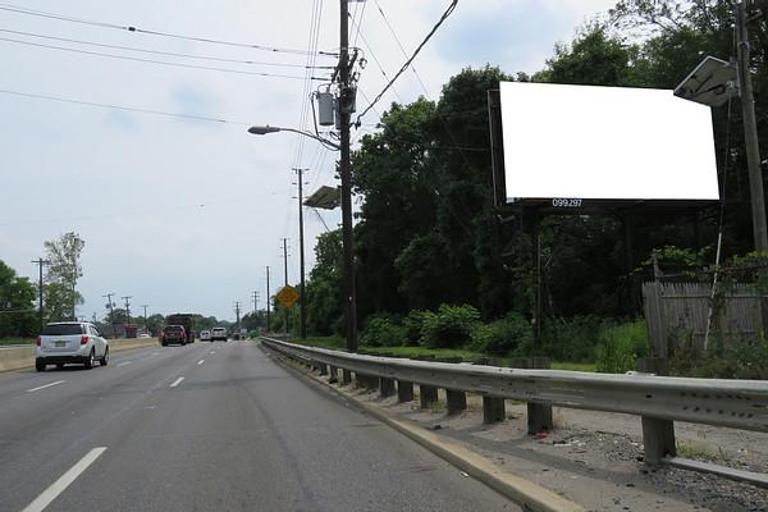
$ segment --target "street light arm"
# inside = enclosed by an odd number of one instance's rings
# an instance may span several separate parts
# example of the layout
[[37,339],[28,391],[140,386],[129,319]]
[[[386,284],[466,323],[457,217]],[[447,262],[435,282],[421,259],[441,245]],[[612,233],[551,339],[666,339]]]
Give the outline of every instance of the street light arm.
[[292,128],[276,127],[270,126],[253,126],[247,130],[249,133],[257,135],[262,135],[284,131],[296,133],[313,139],[326,146],[328,146],[334,150],[338,151],[342,148],[340,145],[330,140],[311,133],[306,131]]

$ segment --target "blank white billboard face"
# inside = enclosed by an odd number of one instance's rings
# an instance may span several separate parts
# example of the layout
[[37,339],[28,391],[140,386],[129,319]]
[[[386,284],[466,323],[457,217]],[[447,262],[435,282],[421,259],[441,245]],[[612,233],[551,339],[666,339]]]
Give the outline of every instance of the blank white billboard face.
[[718,200],[719,195],[711,113],[709,107],[675,97],[670,90],[502,82],[500,86],[504,152],[506,195],[508,202],[517,199],[563,198],[626,200]]

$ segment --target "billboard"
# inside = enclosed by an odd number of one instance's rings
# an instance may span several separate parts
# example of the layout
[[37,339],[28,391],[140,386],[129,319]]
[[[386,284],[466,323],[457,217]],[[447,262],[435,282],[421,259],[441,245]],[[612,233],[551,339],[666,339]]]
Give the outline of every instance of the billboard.
[[502,170],[497,179],[507,204],[529,200],[543,200],[555,207],[582,207],[582,201],[687,201],[718,201],[719,193],[712,122],[710,108],[674,96],[671,90],[552,84],[501,82],[499,94],[501,120]]

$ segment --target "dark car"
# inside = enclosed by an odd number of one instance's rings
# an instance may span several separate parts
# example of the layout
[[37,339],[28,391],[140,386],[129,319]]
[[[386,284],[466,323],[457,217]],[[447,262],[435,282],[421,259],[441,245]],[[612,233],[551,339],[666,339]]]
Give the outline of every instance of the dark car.
[[188,338],[184,326],[180,325],[166,325],[160,333],[160,341],[162,346],[166,346],[174,343],[184,345],[187,343]]

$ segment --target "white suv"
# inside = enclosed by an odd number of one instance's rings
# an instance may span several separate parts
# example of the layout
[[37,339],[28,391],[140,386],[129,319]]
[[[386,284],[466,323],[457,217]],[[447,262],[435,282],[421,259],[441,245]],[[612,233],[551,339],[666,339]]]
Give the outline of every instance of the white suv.
[[97,359],[101,366],[107,366],[109,358],[109,346],[107,340],[103,338],[94,325],[86,322],[59,322],[48,324],[36,341],[36,371],[45,371],[47,364],[55,364],[59,369],[68,363],[83,364],[86,369],[91,369]]
[[221,340],[226,342],[228,338],[227,328],[221,327],[214,327],[211,331],[211,341]]

